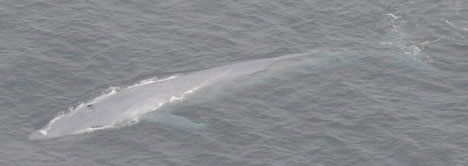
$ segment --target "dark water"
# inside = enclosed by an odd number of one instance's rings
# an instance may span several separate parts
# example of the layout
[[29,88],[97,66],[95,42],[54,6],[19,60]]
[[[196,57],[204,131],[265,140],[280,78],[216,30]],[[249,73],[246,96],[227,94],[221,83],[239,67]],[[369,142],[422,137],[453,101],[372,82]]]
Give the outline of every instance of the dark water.
[[[113,1],[9,1],[3,0],[0,6],[0,166],[31,165],[246,165],[271,165],[284,166],[315,165],[364,165],[393,166],[408,165],[463,166],[468,164],[468,1],[464,0],[373,0],[324,1],[280,0],[232,1],[208,0],[133,1],[129,0]],[[211,124],[205,131],[186,131],[159,124],[143,122],[130,126],[49,140],[33,141],[28,139],[29,134],[45,125],[60,112],[97,96],[110,87],[131,85],[143,79],[210,68],[231,63],[306,52],[311,50],[320,50],[320,56],[333,56],[350,57],[348,61],[336,64],[309,65],[305,63],[282,69],[276,68],[211,87],[194,94],[183,101],[166,108],[178,115]]]

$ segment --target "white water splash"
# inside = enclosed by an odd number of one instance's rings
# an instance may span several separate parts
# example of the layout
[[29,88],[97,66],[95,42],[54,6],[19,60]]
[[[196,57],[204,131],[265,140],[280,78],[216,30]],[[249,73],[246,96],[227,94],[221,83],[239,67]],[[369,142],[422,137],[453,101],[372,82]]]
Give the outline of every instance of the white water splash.
[[403,31],[400,25],[403,21],[399,18],[403,18],[393,13],[383,14],[391,18],[390,23],[392,28],[386,31],[385,37],[380,41],[381,45],[387,46],[396,50],[398,50],[404,55],[409,57],[417,62],[425,64],[432,63],[434,60],[430,57],[428,55],[422,54],[422,50],[426,47],[425,46],[431,43],[438,42],[440,39],[426,41],[419,43],[413,44],[411,43],[415,43],[407,39],[407,34],[403,32]]
[[451,27],[455,29],[464,31],[468,31],[468,27],[464,27],[458,26],[446,19],[442,19],[442,21],[449,25]]
[[164,81],[170,80],[178,77],[178,75],[174,75],[166,78],[161,79],[157,77],[154,77],[140,81],[137,83],[129,86],[126,88],[132,88],[147,84],[152,83]]

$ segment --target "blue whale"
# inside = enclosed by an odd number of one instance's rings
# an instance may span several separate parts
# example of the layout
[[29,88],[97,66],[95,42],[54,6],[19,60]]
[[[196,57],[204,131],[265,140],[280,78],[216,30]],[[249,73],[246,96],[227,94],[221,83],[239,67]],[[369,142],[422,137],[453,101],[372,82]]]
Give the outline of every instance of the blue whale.
[[[139,121],[144,114],[158,110],[161,106],[174,101],[180,100],[202,88],[224,80],[227,80],[261,71],[266,69],[273,64],[283,60],[314,53],[312,52],[304,54],[297,54],[237,63],[189,73],[177,76],[172,76],[165,79],[148,81],[119,90],[116,90],[109,94],[100,97],[90,102],[82,104],[67,112],[63,112],[58,115],[42,128],[32,133],[29,138],[34,140],[39,139],[46,139],[78,134],[133,124]],[[185,118],[169,114],[164,114],[157,117],[155,121],[185,128],[201,129],[207,126],[203,123],[199,123],[193,122]]]

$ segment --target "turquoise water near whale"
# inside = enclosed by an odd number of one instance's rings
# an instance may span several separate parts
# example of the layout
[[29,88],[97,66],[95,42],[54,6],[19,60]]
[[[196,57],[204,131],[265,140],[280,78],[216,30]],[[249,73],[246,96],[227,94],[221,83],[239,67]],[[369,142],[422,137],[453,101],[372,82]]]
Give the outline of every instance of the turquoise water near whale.
[[[247,165],[251,166],[266,165],[290,166],[309,165],[377,165],[381,166],[430,165],[465,166],[468,162],[468,13],[468,0],[411,1],[406,0],[292,1],[267,0],[244,1],[181,0],[161,1],[67,1],[40,0],[36,1],[0,1],[0,166],[28,165]],[[58,114],[100,96],[113,87],[126,87],[150,78],[165,78],[240,62],[308,52],[312,50],[321,50],[316,54],[282,65],[275,65],[262,72],[251,74],[210,86],[156,111],[165,111],[177,116],[208,124],[206,130],[182,130],[174,126],[144,121],[126,126],[46,140],[29,140],[28,136],[44,126]],[[316,57],[340,57],[330,61],[309,61]]]

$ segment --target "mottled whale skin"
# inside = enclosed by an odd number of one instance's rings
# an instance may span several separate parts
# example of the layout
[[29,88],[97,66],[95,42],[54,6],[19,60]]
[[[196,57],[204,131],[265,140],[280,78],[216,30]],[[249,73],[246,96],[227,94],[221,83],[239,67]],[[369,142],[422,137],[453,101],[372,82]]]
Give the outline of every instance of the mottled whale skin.
[[[164,79],[141,84],[123,89],[115,93],[93,102],[81,105],[66,113],[62,113],[53,119],[43,128],[32,133],[29,138],[34,140],[39,139],[46,139],[78,134],[103,129],[110,128],[136,122],[142,115],[155,110],[166,103],[182,98],[200,88],[217,82],[227,78],[231,79],[240,76],[250,74],[264,70],[269,66],[281,60],[306,55],[304,54],[297,54],[250,61],[232,64],[186,74],[178,76],[174,76]],[[160,118],[168,121],[175,120],[179,120],[182,118]],[[197,125],[194,121],[192,125]]]

